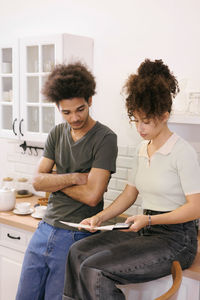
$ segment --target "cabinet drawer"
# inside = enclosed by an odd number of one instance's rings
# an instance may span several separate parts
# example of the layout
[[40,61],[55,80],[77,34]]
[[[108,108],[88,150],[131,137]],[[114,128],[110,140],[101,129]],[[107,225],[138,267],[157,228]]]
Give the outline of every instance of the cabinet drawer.
[[25,251],[25,250],[32,235],[32,233],[13,227],[1,224],[0,227],[0,244],[15,249],[23,251]]

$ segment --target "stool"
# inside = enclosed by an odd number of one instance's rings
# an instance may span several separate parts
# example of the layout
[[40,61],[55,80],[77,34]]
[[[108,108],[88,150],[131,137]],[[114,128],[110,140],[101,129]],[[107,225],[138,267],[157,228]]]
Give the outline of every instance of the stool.
[[[170,275],[151,281],[143,283],[130,284],[126,285],[117,285],[117,287],[121,289],[126,297],[126,300],[175,300],[182,280],[182,270],[179,262],[175,260],[172,264],[171,271],[172,275]],[[162,292],[165,291],[164,293]]]

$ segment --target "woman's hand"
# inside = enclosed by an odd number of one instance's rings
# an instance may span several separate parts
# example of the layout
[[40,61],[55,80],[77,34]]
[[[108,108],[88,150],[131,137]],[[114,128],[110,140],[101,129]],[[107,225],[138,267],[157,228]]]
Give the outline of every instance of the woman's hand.
[[136,215],[134,216],[128,217],[125,222],[126,223],[133,223],[129,229],[128,230],[128,231],[132,231],[137,232],[144,227],[148,225],[149,219],[150,218],[146,215]]
[[[100,226],[102,221],[101,220],[100,216],[96,215],[92,216],[94,217],[88,218],[87,218],[81,221],[80,224],[90,225],[91,227],[91,229],[86,229],[91,232],[95,232],[97,230],[93,229],[93,228],[97,226]],[[81,227],[80,228],[81,230]]]

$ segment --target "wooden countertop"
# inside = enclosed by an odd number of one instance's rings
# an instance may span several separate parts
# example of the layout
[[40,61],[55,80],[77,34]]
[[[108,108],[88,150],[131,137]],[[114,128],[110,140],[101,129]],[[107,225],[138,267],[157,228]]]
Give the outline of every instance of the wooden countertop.
[[[30,215],[17,215],[12,212],[12,211],[0,211],[0,223],[8,225],[25,230],[29,231],[34,232],[36,229],[40,220],[41,219],[36,219],[34,218]],[[16,199],[16,203],[23,202],[30,202],[32,207],[36,204],[39,197],[37,196],[31,196],[33,197],[22,198],[18,198]]]
[[[37,227],[40,220],[41,219],[36,219],[32,217],[29,215],[24,216],[22,215],[17,215],[12,212],[13,211],[10,211],[6,212],[0,212],[0,223],[8,225],[25,230],[33,232],[35,231]],[[200,281],[200,232],[198,236],[199,245],[197,255],[191,267],[183,271],[183,276],[191,278]],[[38,196],[31,196],[33,197],[23,198],[19,198],[15,201],[18,202],[25,202],[23,201],[31,202],[32,206],[33,207],[37,202],[38,198],[41,198]],[[120,221],[122,222],[124,218],[124,216],[120,216]],[[119,222],[118,218],[116,221]]]

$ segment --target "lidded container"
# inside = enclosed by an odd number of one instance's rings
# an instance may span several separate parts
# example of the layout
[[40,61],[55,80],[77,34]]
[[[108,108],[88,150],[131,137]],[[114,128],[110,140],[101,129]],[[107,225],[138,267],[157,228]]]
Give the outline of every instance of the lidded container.
[[17,194],[20,195],[25,195],[29,194],[28,183],[28,179],[23,177],[21,178],[19,178],[17,182]]
[[0,211],[9,211],[14,209],[16,201],[16,192],[14,188],[14,183],[13,178],[9,177],[5,177],[7,178],[3,178],[2,184],[2,188],[0,190]]
[[2,188],[5,189],[13,189],[14,187],[14,179],[11,177],[5,177],[4,179],[3,177],[2,184]]

